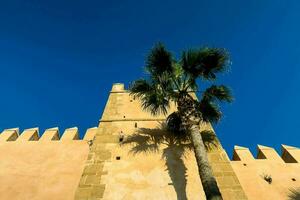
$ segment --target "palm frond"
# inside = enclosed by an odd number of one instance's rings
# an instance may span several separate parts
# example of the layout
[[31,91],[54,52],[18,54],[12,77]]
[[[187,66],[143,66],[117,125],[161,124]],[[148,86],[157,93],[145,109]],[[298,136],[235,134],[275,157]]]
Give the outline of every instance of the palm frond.
[[131,95],[133,95],[136,97],[140,98],[142,104],[142,108],[145,110],[149,111],[154,115],[161,114],[166,114],[169,108],[169,100],[167,92],[168,92],[167,86],[167,82],[166,85],[160,84],[152,84],[147,81],[143,79],[139,79],[132,84],[129,89]]
[[223,85],[218,86],[214,85],[212,85],[212,86],[206,89],[203,93],[203,99],[205,99],[207,101],[216,101],[216,100],[220,101],[231,102],[233,101],[233,96],[232,98],[231,92],[229,88]]
[[206,148],[206,149],[210,150],[208,149],[212,149],[212,147],[217,147],[217,138],[214,132],[210,130],[204,130],[200,132],[200,133],[202,137],[202,139]]
[[216,77],[216,73],[225,71],[229,66],[230,62],[229,60],[229,56],[228,52],[224,49],[220,48],[205,48],[200,52],[202,59],[202,64],[203,70],[202,74],[204,78],[209,79],[215,79]]
[[153,91],[146,93],[142,96],[140,97],[142,104],[142,108],[147,111],[148,111],[153,115],[163,114],[166,115],[170,106],[168,97],[162,93],[157,90],[153,90]]
[[171,73],[173,69],[172,66],[172,56],[170,52],[168,51],[167,50],[162,43],[159,43],[155,45],[147,57],[146,62],[146,66],[145,66],[147,73],[148,71],[151,75],[152,76],[156,77],[160,75],[165,72]]
[[180,114],[178,112],[174,112],[172,113],[167,117],[166,122],[168,130],[174,134],[177,135],[183,134],[184,131],[182,125],[182,120]]
[[132,95],[136,97],[140,97],[145,94],[150,92],[154,89],[152,85],[147,81],[143,79],[139,79],[135,81],[129,86],[130,95]]
[[196,78],[201,77],[208,80],[215,80],[216,78],[216,73],[222,72],[226,70],[228,67],[230,63],[229,59],[229,55],[225,49],[215,48],[204,48],[200,49],[194,49],[186,51],[183,52],[181,59],[182,66],[185,71],[193,77]]
[[184,70],[190,74],[194,76],[198,76],[201,72],[201,59],[199,56],[199,52],[196,50],[189,50],[187,51],[183,51],[181,59],[181,63]]
[[222,116],[222,114],[217,105],[210,101],[208,101],[204,99],[203,99],[197,104],[197,108],[201,113],[203,120],[203,121],[212,123],[216,123],[219,122]]

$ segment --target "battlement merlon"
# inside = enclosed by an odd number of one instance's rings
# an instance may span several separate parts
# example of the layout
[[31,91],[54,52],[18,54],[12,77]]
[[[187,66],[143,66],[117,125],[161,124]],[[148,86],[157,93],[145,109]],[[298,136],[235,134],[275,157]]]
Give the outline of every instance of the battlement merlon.
[[281,156],[278,154],[274,148],[269,147],[261,145],[257,145],[257,155],[255,160],[255,158],[248,148],[239,146],[235,146],[234,149],[233,156],[232,160],[235,161],[252,162],[265,160],[265,161],[277,163],[300,163],[300,149],[296,147],[286,146],[288,145],[282,145],[282,152]]
[[231,160],[236,161],[242,161],[240,160],[247,161],[254,161],[254,158],[252,154],[248,148],[240,146],[234,146],[233,159]]
[[[62,141],[60,142],[69,141],[73,141],[77,140],[80,141],[79,136],[78,128],[76,127],[66,129],[62,135],[60,136],[58,127],[56,127],[52,128],[46,129],[44,133],[40,136],[39,132],[39,128],[35,128],[25,129],[20,135],[19,130],[19,128],[5,129],[0,135],[0,142],[23,142],[32,141],[37,142],[58,141]],[[86,141],[93,140],[99,128],[97,127],[88,128],[82,140]]]
[[299,148],[286,145],[282,145],[284,144],[280,145],[282,146],[282,156],[281,156],[283,160],[287,163],[300,163],[300,150]]
[[281,163],[285,162],[283,160],[275,150],[274,148],[269,147],[261,145],[257,145],[257,159],[269,159],[267,160],[274,162]]
[[2,133],[1,135],[0,133],[0,142],[3,141],[12,141],[16,140],[19,136],[19,128],[13,128],[11,129],[5,129]]
[[115,93],[122,92],[127,92],[127,90],[125,90],[125,87],[123,83],[114,83],[112,87],[111,93],[117,92]]

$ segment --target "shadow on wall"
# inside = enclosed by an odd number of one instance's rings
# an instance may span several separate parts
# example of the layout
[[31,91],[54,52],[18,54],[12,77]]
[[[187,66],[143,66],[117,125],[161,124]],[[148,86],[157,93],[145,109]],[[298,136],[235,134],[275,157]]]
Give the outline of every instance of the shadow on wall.
[[[165,161],[166,170],[167,170],[177,195],[177,200],[187,200],[186,188],[187,182],[187,169],[184,163],[183,159],[187,151],[193,150],[192,144],[190,142],[189,134],[176,134],[176,135],[169,131],[165,123],[160,123],[158,127],[154,129],[144,128],[140,128],[133,134],[129,136],[125,139],[121,145],[132,144],[134,145],[130,151],[133,155],[141,153],[159,153],[162,147],[162,157]],[[214,132],[206,131],[201,133],[206,146],[207,148],[214,143]]]
[[289,200],[300,200],[300,188],[296,188],[298,189],[290,189],[290,193],[288,194]]

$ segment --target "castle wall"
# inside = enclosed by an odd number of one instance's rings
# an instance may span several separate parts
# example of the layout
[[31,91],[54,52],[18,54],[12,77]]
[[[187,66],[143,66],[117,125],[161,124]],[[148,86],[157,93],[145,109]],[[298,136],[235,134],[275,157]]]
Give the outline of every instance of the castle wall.
[[[157,121],[152,123],[139,121],[139,124],[147,130],[139,132],[139,136],[132,138],[132,141],[127,144],[111,144],[108,148],[111,152],[111,160],[105,164],[104,168],[108,173],[101,179],[106,186],[103,199],[176,199],[184,199],[188,196],[192,199],[196,199],[204,195],[198,175],[195,159],[192,150],[186,150],[185,155],[181,155],[184,146],[165,142],[165,144],[158,144],[156,145],[154,141],[150,139],[149,144],[144,144],[143,139],[150,137],[147,131],[155,129],[158,125]],[[119,122],[112,125],[116,128],[128,134],[135,133],[130,131],[132,124],[128,127],[128,121],[123,124]],[[193,195],[197,193],[197,198]],[[105,127],[105,123],[101,126]],[[117,157],[121,157],[119,161]],[[153,132],[155,134],[158,132]]]
[[[20,135],[18,129],[6,129],[0,135],[0,199],[19,200],[51,199],[60,200],[76,199],[80,200],[95,199],[122,199],[126,200],[143,199],[206,199],[201,183],[193,150],[189,141],[177,141],[162,127],[166,117],[162,115],[154,116],[141,109],[141,104],[138,99],[134,99],[124,88],[124,84],[114,84],[98,127],[88,129],[83,140],[78,140],[78,128],[66,129],[61,137],[57,128],[48,129],[39,137],[38,128],[26,129]],[[220,142],[215,138],[214,143],[207,146],[207,153],[210,164],[224,200],[270,199],[286,199],[291,189],[300,188],[300,149],[293,147],[282,145],[282,153],[280,157],[273,148],[258,145],[258,152],[256,160],[248,148],[235,146],[232,162],[230,161]],[[201,124],[201,130],[213,130],[210,124]],[[174,103],[170,108],[170,113],[176,110]]]
[[[249,200],[265,199],[266,200],[283,199],[287,199],[291,189],[300,188],[300,149],[293,147],[282,145],[282,156],[279,156],[275,150],[269,147],[258,145],[258,153],[256,159],[252,155],[248,148],[236,146],[234,151],[233,160],[231,164]],[[270,183],[263,178],[269,176],[273,179]]]
[[[181,144],[175,143],[172,139],[167,137],[160,141],[161,129],[161,124],[165,119],[164,115],[154,116],[141,109],[141,105],[138,99],[134,99],[124,88],[124,84],[115,84],[111,92],[102,117],[99,124],[99,128],[94,140],[76,195],[76,199],[86,199],[90,198],[105,199],[122,199],[126,200],[143,199],[205,199],[197,168],[196,161],[191,146],[185,143]],[[241,199],[246,199],[238,180],[234,173],[227,156],[218,142],[218,147],[213,149],[209,153],[209,157],[218,183],[225,200]],[[173,104],[170,109],[170,112],[174,112],[176,108]],[[119,141],[124,137],[124,142]]]
[[80,179],[89,150],[89,146],[86,140],[92,139],[96,129],[90,129],[86,135],[85,140],[78,140],[78,132],[77,128],[67,129],[60,139],[57,128],[46,130],[42,137],[39,139],[38,129],[28,129],[19,135],[18,129],[10,129],[3,131],[0,135],[0,200],[23,200],[27,199],[34,200],[54,200],[69,200],[74,199],[74,195]]

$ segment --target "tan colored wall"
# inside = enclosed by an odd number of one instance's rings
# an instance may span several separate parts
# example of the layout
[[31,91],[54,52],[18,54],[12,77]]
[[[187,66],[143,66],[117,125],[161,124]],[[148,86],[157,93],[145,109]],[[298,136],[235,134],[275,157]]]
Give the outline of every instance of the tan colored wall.
[[[204,195],[199,178],[196,166],[196,162],[192,151],[186,150],[185,155],[179,156],[183,146],[166,142],[157,146],[157,148],[153,147],[156,143],[152,140],[147,144],[143,144],[142,140],[150,135],[143,131],[139,133],[143,137],[137,137],[132,143],[120,145],[115,143],[107,146],[111,153],[111,161],[105,164],[104,168],[109,173],[101,178],[106,185],[103,199],[126,199],[130,200],[137,199],[178,199],[186,199],[187,196],[190,199],[195,199],[204,198]],[[125,122],[112,123],[116,129],[121,130],[125,133],[129,134],[133,133],[130,127],[134,127],[132,123]],[[149,122],[139,121],[140,126],[146,128],[156,128],[157,122]],[[103,123],[99,126],[105,128],[107,123]],[[121,160],[116,160],[118,155]]]
[[[198,172],[193,152],[189,147],[188,143],[176,143],[162,131],[160,125],[165,119],[165,115],[153,116],[141,109],[139,101],[130,96],[122,84],[115,84],[111,92],[106,106],[98,127],[89,129],[83,140],[78,140],[78,128],[72,128],[65,131],[60,139],[57,128],[49,129],[39,138],[38,129],[28,129],[19,135],[18,129],[7,129],[0,134],[0,198],[5,200],[28,199],[53,199],[57,200],[78,199],[82,200],[95,199],[117,200],[152,199],[205,199]],[[255,159],[247,148],[235,146],[233,161],[230,160],[217,139],[216,145],[208,149],[208,158],[224,200],[267,199],[286,199],[289,189],[300,187],[300,149],[284,145],[281,158],[272,148],[259,146],[257,159]],[[270,175],[274,181],[270,184],[263,179],[263,174]],[[200,128],[212,130],[211,125],[207,124]],[[176,109],[172,104],[170,112]],[[124,136],[125,142],[118,141]],[[164,140],[157,140],[162,136]]]
[[[111,92],[102,117],[99,124],[99,128],[97,133],[76,194],[76,199],[89,199],[93,198],[110,200],[127,199],[125,200],[144,199],[205,199],[204,192],[200,181],[196,163],[193,152],[187,148],[183,151],[183,147],[188,145],[178,145],[167,139],[163,143],[155,144],[155,139],[160,132],[159,127],[161,122],[165,120],[165,115],[153,116],[142,110],[139,100],[134,98],[124,89],[124,85],[120,84],[115,84]],[[234,173],[226,154],[220,145],[209,152],[209,160],[214,163],[212,167],[225,200],[231,200],[235,199],[239,200],[246,199],[238,180]],[[133,142],[126,144],[119,143],[119,137],[124,134],[126,143],[130,140]],[[171,105],[170,113],[175,110],[175,106]],[[149,138],[153,138],[148,143],[142,142]],[[131,136],[138,134],[134,138]],[[181,156],[182,152],[186,153]],[[116,159],[120,156],[120,160]]]
[[80,179],[89,150],[89,146],[86,140],[92,139],[96,129],[89,129],[84,140],[78,140],[78,129],[74,128],[66,130],[61,139],[59,141],[58,133],[58,129],[48,129],[41,138],[39,138],[37,129],[27,129],[19,136],[17,129],[11,129],[3,131],[0,135],[0,200],[54,200],[69,200],[74,199],[74,195]]
[[[232,166],[249,200],[256,200],[261,199],[268,200],[287,199],[290,189],[300,188],[300,149],[294,147],[290,147],[285,145],[282,146],[282,156],[279,156],[276,151],[272,148],[258,145],[258,152],[257,159],[254,158],[248,148],[236,146],[235,147],[233,159],[235,161],[231,161]],[[272,182],[270,184],[263,179],[264,175],[270,175],[272,178]]]

